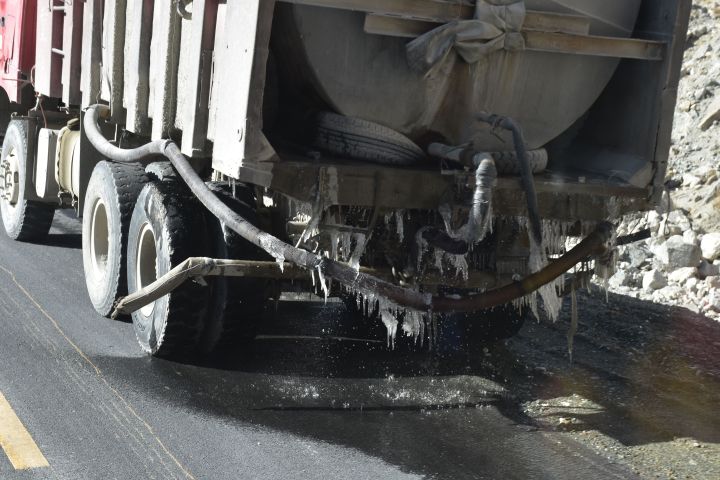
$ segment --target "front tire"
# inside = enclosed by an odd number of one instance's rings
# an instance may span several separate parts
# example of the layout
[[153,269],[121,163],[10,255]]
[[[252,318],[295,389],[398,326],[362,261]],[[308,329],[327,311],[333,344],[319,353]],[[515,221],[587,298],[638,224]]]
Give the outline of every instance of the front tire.
[[102,161],[94,168],[86,193],[83,214],[83,226],[82,239],[83,261],[86,283],[90,299],[96,311],[103,316],[109,316],[116,301],[127,294],[127,278],[126,273],[128,233],[135,203],[143,186],[147,181],[143,166],[139,164],[121,164]]
[[26,178],[33,173],[28,171],[28,148],[29,134],[27,125],[24,121],[12,120],[9,125],[5,134],[0,162],[0,211],[5,231],[10,238],[20,241],[34,241],[43,239],[49,232],[54,215],[55,206],[50,204],[27,200],[25,188],[28,183]]
[[[158,279],[189,257],[208,256],[209,252],[206,224],[198,202],[189,195],[182,186],[173,182],[147,183],[139,195],[130,223],[127,264],[128,292],[135,292]],[[183,360],[195,355],[201,336],[212,290],[193,281],[186,281],[183,285],[167,295],[133,313],[132,319],[137,339],[142,349],[153,356]]]

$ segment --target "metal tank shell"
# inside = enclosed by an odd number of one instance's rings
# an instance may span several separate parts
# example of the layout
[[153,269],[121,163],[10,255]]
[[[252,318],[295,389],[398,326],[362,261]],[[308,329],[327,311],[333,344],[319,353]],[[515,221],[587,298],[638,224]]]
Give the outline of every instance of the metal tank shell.
[[[415,72],[408,66],[406,46],[410,39],[368,33],[365,28],[365,13],[300,5],[281,5],[276,25],[284,30],[283,48],[275,50],[281,63],[300,64],[296,70],[330,109],[342,114],[376,122],[394,129],[421,143],[426,139],[440,139],[454,145],[470,142],[489,150],[507,150],[509,145],[488,128],[474,121],[475,113],[484,111],[512,117],[522,125],[529,148],[539,148],[558,136],[585,114],[606,87],[620,62],[617,58],[566,54],[526,50],[518,52],[498,51],[471,65],[459,58],[442,64],[425,75]],[[528,10],[581,16],[589,22],[589,35],[630,38],[638,15],[641,0],[612,0],[601,2],[586,0],[530,0],[525,2]]]

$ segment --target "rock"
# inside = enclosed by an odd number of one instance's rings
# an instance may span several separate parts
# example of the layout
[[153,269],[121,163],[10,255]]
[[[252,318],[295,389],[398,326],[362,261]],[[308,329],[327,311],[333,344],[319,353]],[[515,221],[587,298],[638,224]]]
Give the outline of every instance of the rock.
[[699,245],[699,241],[698,236],[693,230],[688,230],[684,232],[683,232],[682,236],[685,243],[695,245]]
[[697,292],[697,289],[699,281],[697,278],[690,278],[686,281],[685,285],[685,289],[690,292],[695,293]]
[[700,129],[704,131],[710,129],[716,121],[720,120],[720,96],[718,96],[708,108],[700,123]]
[[663,274],[658,269],[653,269],[645,274],[643,277],[643,289],[649,292],[663,288],[667,285],[667,280]]
[[[692,229],[691,222],[682,210],[674,210],[668,214],[667,218],[667,222],[671,225],[676,226],[680,228],[682,232],[684,232]],[[700,178],[694,177],[697,181],[698,184]]]
[[684,175],[683,176],[683,187],[686,188],[692,188],[697,186],[701,183],[701,179],[698,177],[694,175],[690,174],[686,174]]
[[653,299],[658,299],[668,301],[672,301],[677,300],[685,296],[685,292],[684,289],[678,286],[667,286],[658,290],[653,293]]
[[716,276],[720,274],[720,266],[714,264],[707,261],[708,260],[702,260],[698,268],[698,272],[697,274],[699,278],[703,279],[707,277]]
[[609,285],[617,290],[621,287],[628,287],[630,283],[631,278],[630,274],[626,271],[620,268],[609,280]]
[[625,253],[629,261],[630,266],[634,268],[638,268],[647,262],[652,255],[647,247],[640,244],[631,244],[626,247]]
[[697,268],[691,267],[684,267],[674,271],[669,274],[668,279],[671,282],[679,284],[684,284],[687,280],[696,276],[697,272]]
[[648,228],[655,234],[658,230],[660,225],[661,219],[660,215],[655,211],[653,210],[647,213],[647,220]]
[[710,261],[713,261],[720,258],[720,233],[716,232],[710,233],[704,235],[700,244],[703,258],[704,258]]
[[707,298],[707,301],[710,308],[715,311],[720,311],[720,290],[714,289],[713,288]]
[[663,244],[658,248],[656,253],[658,258],[668,272],[679,268],[690,267],[697,267],[702,259],[701,249],[696,245],[686,244],[682,236],[677,235],[671,237]]
[[720,289],[720,276],[714,276],[710,277],[707,277],[704,282],[706,287],[711,290],[714,289]]
[[665,241],[664,237],[658,236],[654,236],[646,241],[647,249],[652,255],[657,256],[660,250]]

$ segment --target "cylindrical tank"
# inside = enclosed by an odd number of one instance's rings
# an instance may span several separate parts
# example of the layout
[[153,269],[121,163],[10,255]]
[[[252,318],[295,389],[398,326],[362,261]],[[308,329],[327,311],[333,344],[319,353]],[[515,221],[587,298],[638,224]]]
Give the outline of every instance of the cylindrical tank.
[[[611,78],[619,62],[612,58],[529,51],[514,52],[497,51],[471,66],[458,58],[425,76],[409,69],[406,54],[408,39],[364,33],[364,13],[284,4],[277,13],[284,40],[275,53],[280,63],[302,65],[295,69],[329,108],[342,114],[376,122],[397,130],[422,144],[430,140],[440,140],[457,145],[472,141],[480,148],[491,150],[508,150],[507,141],[474,120],[475,113],[483,111],[512,117],[522,125],[529,148],[539,148],[565,131],[591,107]],[[573,14],[587,17],[590,23],[590,34],[626,37],[631,35],[639,10],[640,0],[526,0],[527,10]]]

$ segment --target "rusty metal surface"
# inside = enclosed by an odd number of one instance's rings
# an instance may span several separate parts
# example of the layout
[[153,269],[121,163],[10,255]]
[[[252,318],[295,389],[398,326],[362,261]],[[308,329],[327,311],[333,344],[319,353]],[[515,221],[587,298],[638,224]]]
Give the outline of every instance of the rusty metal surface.
[[[304,202],[315,202],[317,191],[328,206],[335,205],[377,206],[390,209],[434,209],[444,203],[452,202],[470,195],[474,186],[474,176],[468,172],[456,172],[443,176],[439,170],[421,169],[403,169],[348,162],[327,164],[296,161],[275,162],[272,169],[273,179],[269,188]],[[648,209],[648,190],[632,186],[623,182],[601,177],[582,177],[549,173],[534,177],[541,216],[548,219],[575,220],[579,218],[598,221],[626,212]],[[498,179],[493,198],[495,213],[499,215],[516,216],[526,215],[524,196],[519,178],[506,177]]]

